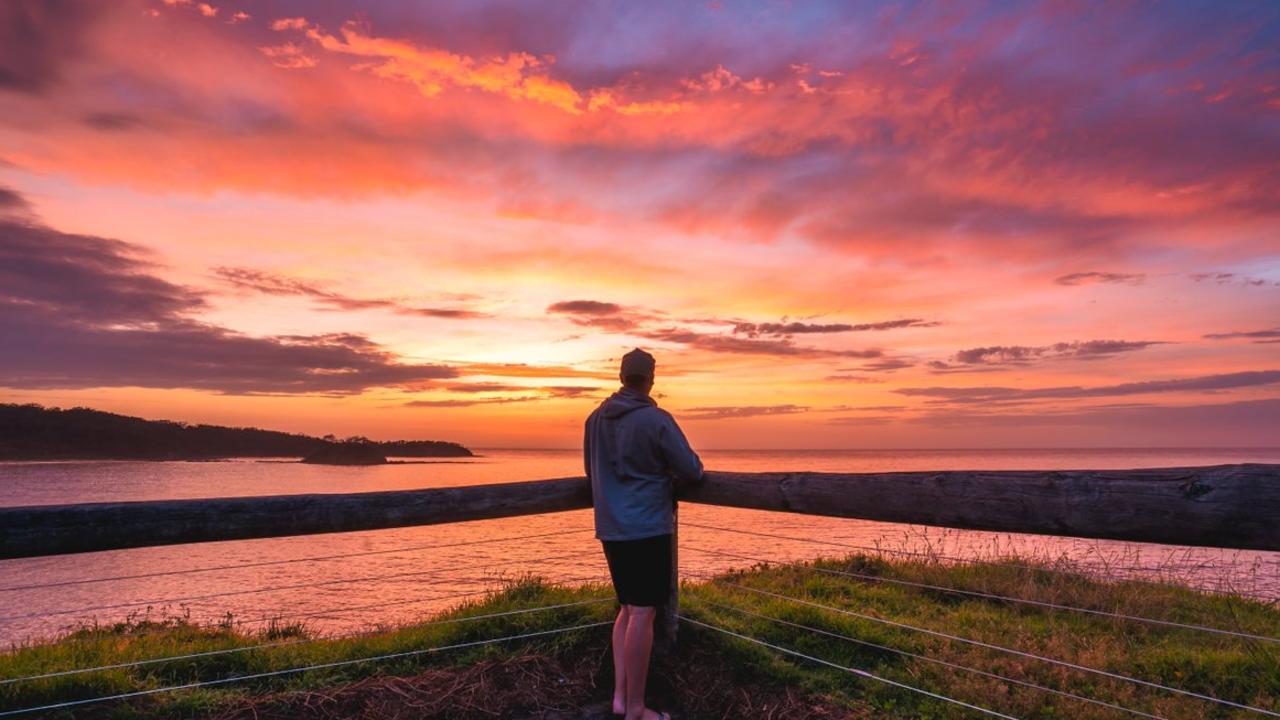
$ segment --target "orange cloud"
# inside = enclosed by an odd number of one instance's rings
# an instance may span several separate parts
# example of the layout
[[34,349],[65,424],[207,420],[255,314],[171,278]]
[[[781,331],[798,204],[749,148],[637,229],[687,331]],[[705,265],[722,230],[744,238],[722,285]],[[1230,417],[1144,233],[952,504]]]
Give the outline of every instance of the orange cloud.
[[307,55],[301,47],[291,42],[276,46],[264,46],[258,48],[261,53],[271,59],[272,63],[278,67],[292,69],[310,68],[318,65],[318,60],[314,57]]
[[[517,52],[482,60],[438,49],[420,47],[408,42],[372,36],[357,23],[348,22],[339,30],[341,37],[327,33],[314,24],[306,26],[306,35],[327,51],[374,59],[370,62],[354,65],[354,69],[367,71],[376,76],[410,82],[426,97],[435,97],[449,87],[468,88],[548,105],[574,115],[582,113],[583,98],[568,83],[550,78],[546,71],[548,63],[527,53]],[[297,18],[278,29],[297,28]]]
[[587,108],[588,112],[597,112],[608,109],[622,115],[668,115],[680,112],[688,107],[687,103],[675,101],[653,101],[641,102],[620,100],[616,91],[609,89],[600,89],[592,92]]
[[301,17],[293,17],[289,18],[280,18],[275,20],[270,24],[270,28],[275,31],[296,30],[300,30],[305,29],[308,25],[307,19]]

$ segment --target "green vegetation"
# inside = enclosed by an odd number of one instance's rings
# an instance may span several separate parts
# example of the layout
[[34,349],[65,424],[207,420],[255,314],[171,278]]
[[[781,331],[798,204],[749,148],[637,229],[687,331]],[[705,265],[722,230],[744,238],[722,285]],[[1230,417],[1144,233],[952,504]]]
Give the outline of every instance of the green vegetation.
[[130,459],[157,460],[303,456],[326,449],[342,450],[346,445],[357,446],[389,456],[414,457],[472,457],[468,449],[456,443],[439,441],[401,441],[379,442],[360,437],[339,440],[331,436],[317,437],[251,428],[239,428],[148,420],[85,408],[58,409],[32,404],[0,404],[0,460],[101,459]]
[[[688,618],[1021,718],[1124,718],[1118,711],[842,639],[840,635],[1093,698],[1173,720],[1248,717],[1256,714],[798,603],[766,594],[783,595],[1076,663],[1280,712],[1280,644],[853,578],[818,570],[882,577],[1280,637],[1280,609],[1273,604],[1204,594],[1171,585],[1095,581],[1058,572],[1005,565],[949,565],[854,556],[842,560],[753,569],[684,584],[681,610]],[[566,588],[525,577],[478,601],[416,624],[351,638],[313,637],[305,626],[279,624],[254,635],[237,631],[234,622],[199,627],[181,618],[82,628],[52,644],[16,648],[0,657],[0,679],[163,656],[188,655],[272,643],[278,646],[0,686],[0,710],[446,646],[611,620],[614,609],[607,587]],[[606,699],[611,685],[607,624],[582,630],[342,666],[91,706],[52,717],[141,718],[222,716],[232,718],[371,717],[424,717],[543,717],[534,713]],[[923,696],[771,650],[689,622],[682,625],[677,653],[658,664],[652,687],[658,706],[683,711],[686,717],[757,717],[767,709],[773,718],[950,718],[976,715]],[[490,617],[507,611],[557,605],[557,609]],[[794,625],[824,630],[827,636]]]

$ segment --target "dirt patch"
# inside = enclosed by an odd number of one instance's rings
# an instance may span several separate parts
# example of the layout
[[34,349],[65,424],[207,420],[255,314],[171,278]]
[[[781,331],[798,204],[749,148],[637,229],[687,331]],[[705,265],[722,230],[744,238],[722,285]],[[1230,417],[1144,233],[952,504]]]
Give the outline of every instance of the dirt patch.
[[[431,669],[408,677],[375,677],[321,691],[291,692],[255,697],[217,716],[218,720],[397,720],[443,718],[451,720],[508,719],[535,720],[590,720],[609,718],[608,701],[612,687],[612,665],[603,644],[576,655],[573,661],[541,654],[528,654],[456,668]],[[672,657],[655,661],[649,694],[651,706],[673,712],[681,720],[756,718],[767,720],[857,720],[886,717],[865,707],[845,708],[830,698],[805,693],[793,687],[737,682],[734,673],[726,671],[724,661],[707,648],[687,647]]]
[[428,718],[456,718],[460,720],[526,717],[541,717],[551,713],[573,712],[596,693],[590,678],[581,668],[567,669],[556,659],[542,655],[522,655],[507,659],[482,662],[462,668],[433,669],[408,677],[376,677],[321,691],[291,692],[255,698],[219,716],[220,720],[275,720],[349,718],[392,720]]

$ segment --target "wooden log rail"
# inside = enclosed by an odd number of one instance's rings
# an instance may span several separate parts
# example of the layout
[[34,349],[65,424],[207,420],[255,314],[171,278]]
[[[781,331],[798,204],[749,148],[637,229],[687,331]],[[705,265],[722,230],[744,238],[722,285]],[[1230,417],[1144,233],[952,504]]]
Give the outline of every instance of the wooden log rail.
[[[1280,550],[1280,465],[1241,464],[1200,467],[1128,470],[899,472],[895,473],[744,473],[710,472],[702,483],[679,489],[682,500],[713,505],[982,530],[1275,551]],[[404,491],[131,502],[0,508],[0,559],[7,559],[173,544],[371,530],[567,511],[591,507],[590,489],[584,477],[538,481]]]

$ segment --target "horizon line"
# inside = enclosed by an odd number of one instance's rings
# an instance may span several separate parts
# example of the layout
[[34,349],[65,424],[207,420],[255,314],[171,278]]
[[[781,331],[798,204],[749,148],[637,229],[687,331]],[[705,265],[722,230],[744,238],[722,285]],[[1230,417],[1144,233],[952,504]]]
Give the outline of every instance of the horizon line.
[[[1201,450],[1251,450],[1280,451],[1280,445],[1269,446],[1121,446],[1064,446],[1058,447],[1044,446],[972,447],[875,447],[839,448],[701,448],[700,452],[807,452],[930,451],[1025,451],[1038,450],[1053,451],[1076,450],[1146,450],[1159,451],[1182,450],[1188,451]],[[575,446],[553,447],[481,446],[467,446],[469,450],[512,451],[581,451],[581,445]]]

